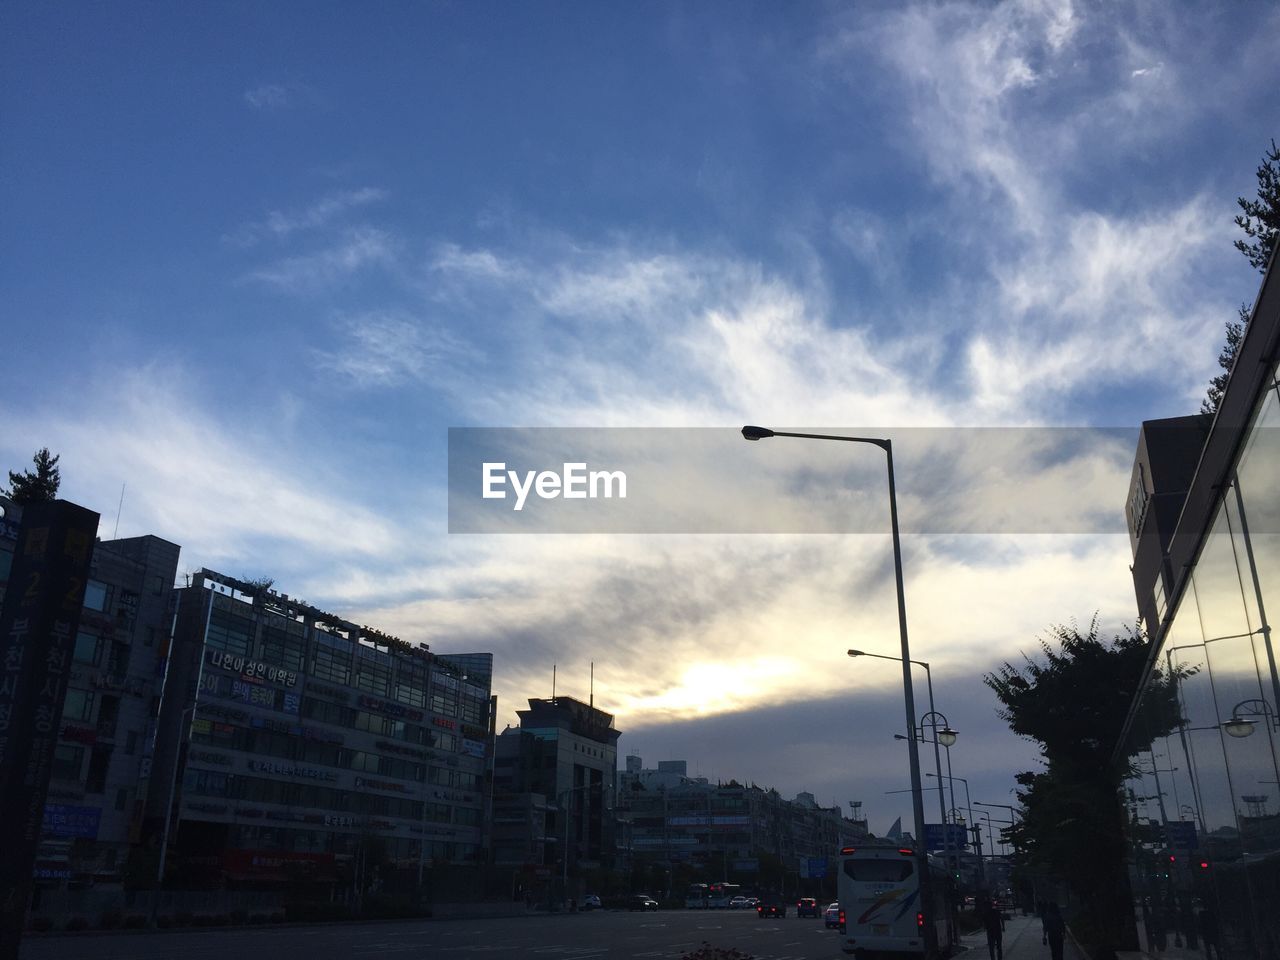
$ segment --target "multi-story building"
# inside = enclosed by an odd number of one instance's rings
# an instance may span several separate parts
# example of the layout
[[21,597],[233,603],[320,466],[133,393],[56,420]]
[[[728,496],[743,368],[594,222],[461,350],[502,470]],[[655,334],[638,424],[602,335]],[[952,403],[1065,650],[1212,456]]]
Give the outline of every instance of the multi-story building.
[[613,715],[570,697],[563,696],[553,699],[529,699],[529,708],[518,712],[520,727],[507,729],[496,738],[494,777],[494,861],[501,866],[523,869],[534,878],[576,880],[593,871],[613,869],[616,848],[615,811],[617,738]]
[[749,883],[762,873],[762,860],[769,859],[785,873],[804,876],[818,873],[814,861],[833,862],[839,848],[867,834],[865,821],[844,818],[839,807],[822,808],[808,792],[786,801],[776,790],[738,784],[710,784],[706,778],[688,778],[685,761],[661,761],[656,770],[644,770],[638,757],[628,757],[620,791],[621,805],[629,820],[631,852],[638,862],[686,865],[705,879],[729,879]]
[[[156,713],[169,628],[168,602],[181,548],[155,536],[143,536],[95,543],[53,761],[34,876],[44,885],[121,881],[132,847],[139,842],[156,730]],[[0,601],[7,581],[21,508],[5,500],[5,518],[0,527]]]
[[[1145,422],[1135,461],[1126,510],[1133,547],[1133,577],[1138,609],[1150,639],[1150,653],[1140,690],[1132,703],[1114,760],[1131,772],[1125,791],[1133,843],[1132,881],[1146,917],[1162,917],[1182,934],[1209,924],[1219,932],[1219,952],[1227,959],[1274,955],[1280,940],[1280,685],[1271,615],[1280,609],[1280,429],[1280,271],[1273,260],[1254,307],[1216,415]],[[1138,924],[1140,938],[1152,927]]]
[[399,868],[407,873],[437,864],[480,864],[484,861],[487,777],[492,740],[491,654],[438,655],[274,592],[267,583],[248,583],[203,569],[187,587],[175,591],[175,625],[160,713],[161,728],[150,798],[168,870],[189,883],[217,884],[279,882],[367,886],[371,869]]

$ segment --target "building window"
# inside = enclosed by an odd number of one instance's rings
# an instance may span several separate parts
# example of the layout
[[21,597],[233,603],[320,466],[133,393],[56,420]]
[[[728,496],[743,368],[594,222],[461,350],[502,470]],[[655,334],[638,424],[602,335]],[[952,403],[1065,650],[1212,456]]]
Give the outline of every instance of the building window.
[[109,589],[108,585],[96,580],[90,580],[85,588],[84,607],[101,612],[107,610]]
[[233,616],[223,611],[215,609],[211,614],[206,639],[206,647],[222,650],[235,655],[251,656],[252,647],[253,621]]
[[79,632],[76,638],[73,655],[75,661],[97,665],[101,652],[101,638],[89,633]]
[[83,747],[60,744],[56,746],[51,767],[51,777],[57,779],[79,781],[85,751]]
[[69,689],[66,694],[64,702],[63,715],[63,720],[88,721],[92,719],[95,697],[95,692],[75,689]]
[[312,665],[311,675],[319,679],[342,684],[347,684],[350,676],[350,659],[349,654],[335,650],[325,645],[317,645]]
[[126,810],[128,799],[128,789],[121,788],[117,790],[115,802],[115,809],[122,812]]

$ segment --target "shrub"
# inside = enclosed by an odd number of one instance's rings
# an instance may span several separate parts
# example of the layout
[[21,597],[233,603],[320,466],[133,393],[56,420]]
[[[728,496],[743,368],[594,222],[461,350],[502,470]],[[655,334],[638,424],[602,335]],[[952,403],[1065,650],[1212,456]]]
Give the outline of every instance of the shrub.
[[99,919],[99,927],[103,929],[114,929],[119,927],[123,921],[123,914],[118,910],[112,909],[103,912]]
[[124,917],[123,926],[128,929],[140,929],[146,926],[147,919],[146,915],[140,914],[130,914]]
[[259,925],[267,923],[268,918],[266,914],[258,913],[248,916],[248,922],[253,925]]
[[272,913],[269,918],[270,923],[275,924],[283,923],[285,919],[285,913],[277,911]]
[[172,927],[174,923],[174,918],[169,915],[161,915],[157,917],[156,922],[157,927],[166,929]]
[[47,932],[53,929],[54,923],[53,919],[49,917],[34,917],[31,921],[30,927],[33,931],[40,932]]
[[681,960],[754,960],[753,956],[734,948],[714,947],[704,940],[699,948],[691,952],[682,955]]
[[320,922],[351,919],[352,915],[350,908],[343,904],[326,901],[296,901],[285,904],[285,915],[290,922]]
[[66,928],[67,931],[81,931],[89,929],[90,923],[88,919],[84,917],[76,916],[67,921]]
[[180,911],[174,914],[174,923],[180,927],[192,925],[195,918],[191,912],[185,911]]
[[246,910],[238,908],[229,912],[229,922],[234,925],[242,925],[249,922],[249,916]]
[[208,925],[213,926],[225,926],[229,923],[229,918],[227,914],[217,914],[215,915],[210,915],[207,919]]

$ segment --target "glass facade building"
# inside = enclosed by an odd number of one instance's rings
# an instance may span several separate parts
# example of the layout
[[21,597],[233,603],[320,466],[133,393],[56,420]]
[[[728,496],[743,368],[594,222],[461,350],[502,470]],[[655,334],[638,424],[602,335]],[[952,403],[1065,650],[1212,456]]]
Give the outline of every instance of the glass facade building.
[[153,780],[152,809],[160,812],[159,832],[166,837],[167,871],[189,883],[307,883],[348,887],[368,865],[412,871],[443,863],[483,863],[485,807],[492,742],[491,654],[467,654],[457,662],[349,622],[269,590],[204,570],[178,592],[173,646],[167,669],[160,724],[169,736],[157,751],[170,762]]
[[1130,711],[1116,759],[1129,773],[1123,793],[1132,841],[1131,873],[1139,935],[1148,951],[1181,948],[1197,951],[1216,940],[1224,958],[1280,957],[1280,679],[1277,675],[1277,631],[1269,619],[1280,615],[1280,388],[1277,378],[1277,343],[1280,339],[1280,294],[1274,264],[1257,302],[1218,414],[1144,423],[1127,508],[1134,558],[1133,572],[1139,611],[1152,643],[1146,676]]

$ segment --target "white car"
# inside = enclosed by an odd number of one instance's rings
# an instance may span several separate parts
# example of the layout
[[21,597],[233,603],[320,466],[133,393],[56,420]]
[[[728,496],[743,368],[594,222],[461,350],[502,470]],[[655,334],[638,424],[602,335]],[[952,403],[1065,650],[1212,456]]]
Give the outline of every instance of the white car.
[[581,909],[585,911],[602,908],[602,903],[599,895],[586,895],[582,898]]
[[735,896],[729,901],[729,909],[742,909],[750,906],[748,898],[743,896]]

